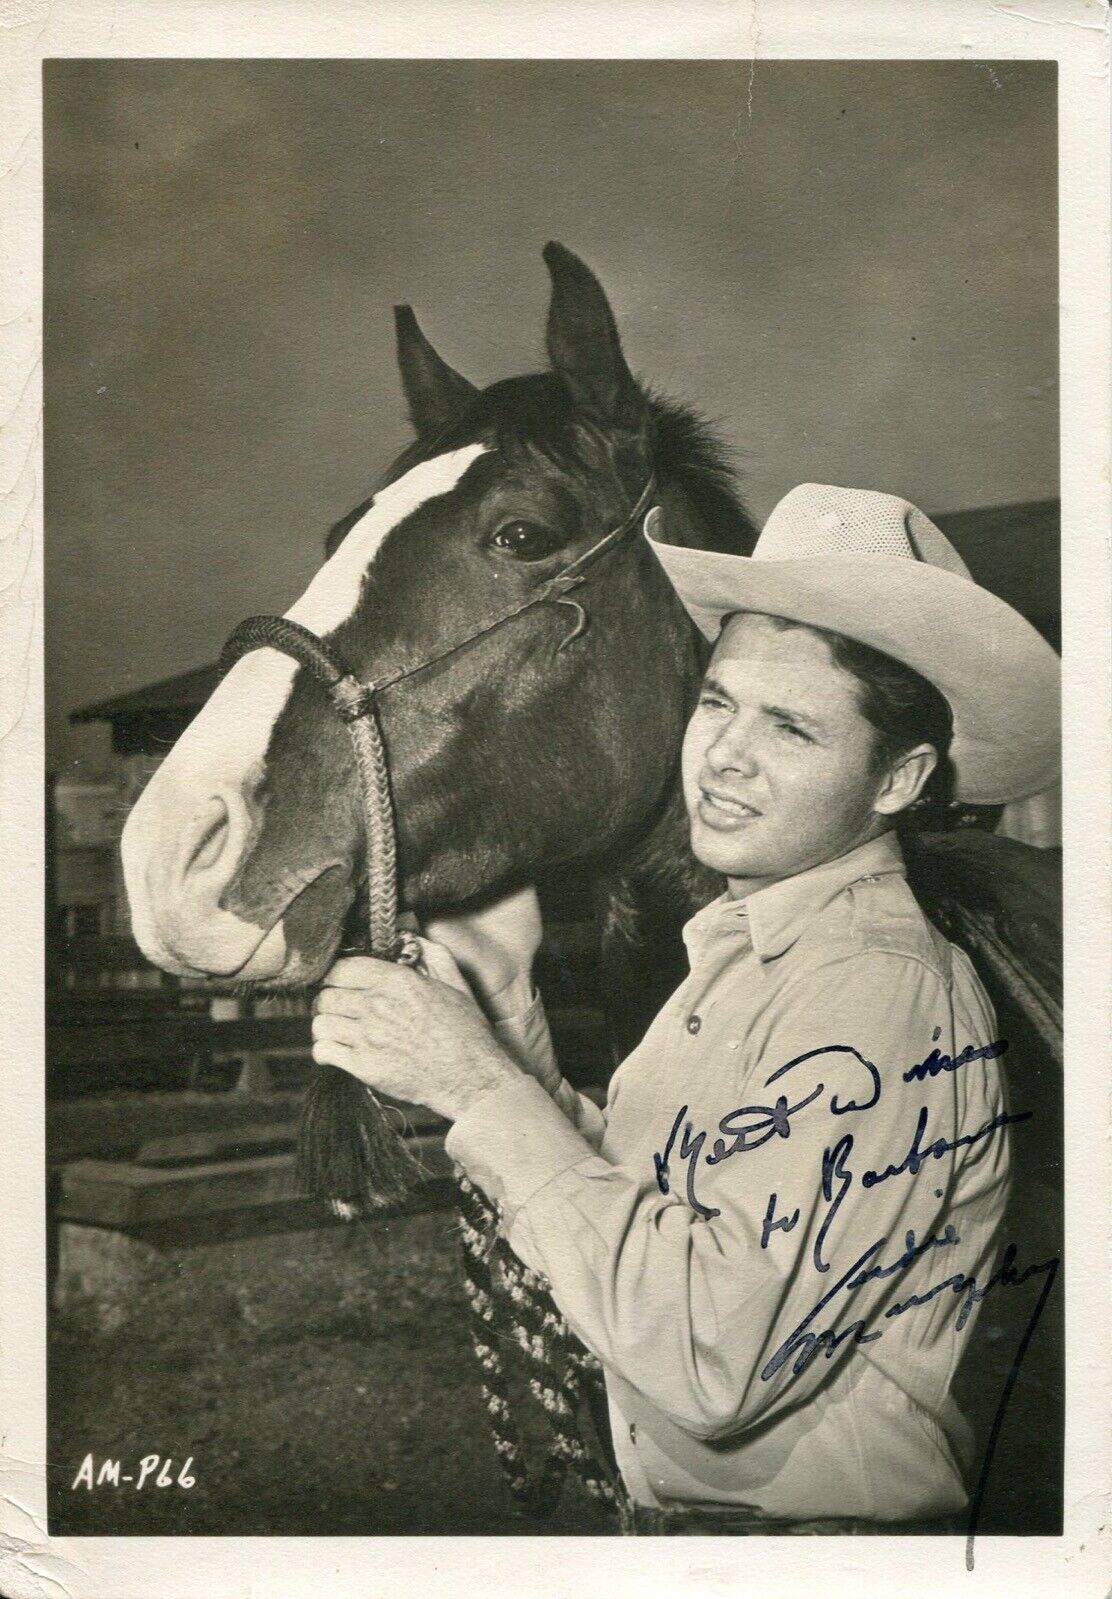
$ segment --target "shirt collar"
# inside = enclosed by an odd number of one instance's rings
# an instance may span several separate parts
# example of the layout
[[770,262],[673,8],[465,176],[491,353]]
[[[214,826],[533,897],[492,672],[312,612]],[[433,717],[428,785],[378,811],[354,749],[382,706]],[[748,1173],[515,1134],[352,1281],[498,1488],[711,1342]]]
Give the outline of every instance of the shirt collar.
[[684,927],[684,937],[692,956],[709,935],[732,924],[746,927],[755,952],[763,962],[781,955],[796,942],[810,921],[822,912],[838,894],[855,881],[892,874],[906,875],[906,867],[896,831],[891,830],[839,857],[750,894],[744,901],[724,893],[696,914]]

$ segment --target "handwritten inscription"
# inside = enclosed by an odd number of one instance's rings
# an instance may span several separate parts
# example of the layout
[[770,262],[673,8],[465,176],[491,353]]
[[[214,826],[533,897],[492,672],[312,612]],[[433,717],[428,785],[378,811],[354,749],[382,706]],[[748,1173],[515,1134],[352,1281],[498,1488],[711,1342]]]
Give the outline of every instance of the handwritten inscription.
[[862,1174],[862,1187],[871,1188],[891,1178],[910,1172],[914,1177],[928,1158],[940,1159],[944,1154],[961,1147],[968,1147],[992,1136],[1004,1126],[1030,1119],[1032,1112],[1000,1113],[974,1132],[951,1139],[937,1138],[923,1147],[922,1140],[925,1132],[928,1113],[925,1105],[920,1111],[908,1152],[898,1164],[889,1164],[881,1171],[868,1170]]
[[[904,1153],[881,1168],[858,1170],[853,1162],[855,1136],[849,1129],[823,1150],[817,1176],[821,1208],[810,1253],[814,1272],[824,1276],[832,1270],[827,1248],[839,1212],[855,1188],[866,1192],[901,1176],[917,1177],[925,1165],[954,1151],[990,1141],[1007,1126],[1030,1120],[1031,1111],[1001,1112],[973,1131],[950,1137],[928,1133],[929,1109],[922,1105]],[[773,1138],[789,1139],[797,1119],[828,1092],[822,1081],[795,1100],[782,1093],[772,1103],[753,1103],[734,1109],[720,1119],[713,1143],[707,1150],[708,1132],[693,1128],[686,1104],[678,1111],[661,1152],[653,1154],[655,1178],[662,1194],[670,1193],[673,1155],[685,1164],[685,1193],[688,1204],[703,1221],[711,1221],[722,1212],[701,1199],[697,1191],[697,1171],[762,1147]],[[909,1228],[899,1257],[885,1265],[873,1261],[890,1243],[886,1236],[878,1237],[824,1293],[782,1343],[760,1373],[766,1382],[787,1367],[796,1376],[821,1352],[829,1359],[842,1344],[874,1342],[884,1335],[882,1324],[867,1328],[862,1320],[816,1330],[814,1325],[829,1305],[836,1319],[838,1297],[875,1280],[901,1275],[925,1254],[961,1243],[952,1223],[922,1238]],[[948,1291],[961,1298],[955,1326],[960,1331],[985,1293],[998,1286],[1014,1286],[1050,1269],[1054,1262],[1040,1262],[1017,1272],[1015,1245],[1009,1245],[1003,1264],[982,1289],[975,1277],[959,1270],[924,1291],[893,1302],[882,1314],[887,1321],[915,1310]],[[865,1075],[857,1095],[843,1101],[835,1090],[826,1102],[830,1115],[865,1114],[880,1102],[883,1078],[875,1065],[850,1044],[831,1044],[802,1053],[776,1068],[763,1082],[766,1089],[806,1063],[822,1061],[825,1067],[850,1065]],[[936,1048],[901,1073],[902,1086],[920,1083],[1005,1054],[1008,1041],[999,1039],[985,1045],[968,1045],[953,1057]],[[776,1234],[789,1234],[797,1227],[802,1209],[789,1207],[776,1191],[771,1192],[761,1226],[760,1249],[769,1250]],[[936,1027],[931,1040],[936,1046],[941,1033]]]
[[[789,1138],[793,1119],[826,1092],[823,1082],[792,1104],[786,1095],[779,1095],[773,1104],[753,1104],[739,1107],[719,1119],[718,1136],[706,1156],[702,1156],[707,1137],[706,1131],[694,1132],[691,1123],[686,1121],[689,1106],[680,1106],[662,1152],[653,1154],[655,1178],[662,1194],[670,1193],[670,1160],[676,1140],[680,1136],[679,1159],[687,1162],[686,1195],[689,1205],[706,1221],[721,1214],[717,1208],[703,1204],[696,1195],[695,1171],[702,1158],[707,1166],[715,1166],[739,1154],[756,1150],[774,1137]],[[865,1100],[842,1103],[835,1091],[828,1106],[832,1115],[866,1111],[878,1102],[882,1085],[878,1069],[851,1045],[831,1044],[805,1052],[777,1068],[763,1083],[766,1089],[796,1066],[824,1057],[838,1057],[838,1064],[848,1060],[856,1061],[869,1077],[869,1094]]]
[[[719,1119],[716,1139],[704,1155],[708,1132],[695,1130],[688,1118],[689,1105],[680,1106],[661,1152],[653,1152],[654,1175],[661,1194],[671,1193],[671,1159],[679,1138],[678,1157],[686,1163],[685,1188],[689,1206],[705,1221],[720,1215],[720,1209],[704,1203],[697,1195],[696,1172],[700,1162],[711,1168],[733,1157],[760,1148],[773,1137],[790,1138],[793,1119],[827,1092],[823,1082],[794,1102],[781,1093],[772,1104],[755,1103],[736,1108]],[[898,1164],[889,1164],[883,1171],[867,1170],[861,1175],[861,1187],[869,1188],[907,1171],[916,1176],[925,1161],[988,1138],[1006,1125],[1029,1119],[1031,1112],[1002,1113],[976,1131],[950,1140],[940,1137],[923,1144],[929,1110],[923,1106],[907,1152]],[[880,1100],[882,1085],[880,1071],[862,1053],[849,1044],[828,1044],[803,1053],[775,1069],[763,1082],[766,1089],[796,1067],[824,1058],[831,1064],[855,1061],[869,1077],[869,1096],[842,1102],[836,1091],[830,1095],[829,1112],[836,1116],[870,1111]],[[823,1199],[830,1208],[813,1246],[814,1268],[823,1273],[829,1268],[822,1253],[830,1226],[854,1179],[846,1164],[853,1145],[853,1134],[846,1134],[824,1153],[820,1178]],[[1005,1054],[1008,1041],[1000,1039],[983,1046],[970,1045],[953,1058],[935,1049],[901,1074],[907,1084],[955,1071],[978,1060],[993,1060]],[[761,1246],[766,1248],[772,1225],[768,1222]],[[933,1042],[941,1036],[936,1027]]]
[[[903,1082],[922,1081],[945,1072],[953,1072],[965,1065],[978,1060],[993,1060],[1003,1055],[1008,1047],[1006,1040],[1000,1039],[983,1046],[968,1045],[957,1057],[951,1057],[934,1048],[925,1060],[909,1067],[903,1074]],[[935,1027],[931,1041],[936,1043],[941,1035],[941,1030]]]
[[[996,1269],[984,1277],[949,1265],[913,1292],[898,1281],[918,1263],[958,1251],[962,1241],[954,1222],[938,1219],[929,1230],[904,1229],[901,1247],[883,1233],[861,1250],[859,1232],[853,1246],[856,1256],[847,1269],[833,1263],[837,1256],[836,1221],[852,1194],[858,1221],[866,1197],[885,1184],[913,1179],[951,1153],[993,1143],[1008,1127],[1031,1120],[1032,1111],[1001,1111],[970,1131],[951,1134],[930,1124],[930,1107],[919,1104],[905,1140],[896,1135],[891,1158],[866,1167],[854,1142],[861,1137],[861,1120],[878,1104],[887,1083],[887,1107],[897,1128],[903,1122],[902,1096],[916,1104],[915,1086],[1001,1058],[1009,1047],[1005,1039],[965,1046],[952,1056],[937,1048],[942,1029],[934,1028],[930,1053],[883,1079],[877,1067],[850,1044],[830,1044],[793,1058],[772,1072],[762,1084],[766,1091],[795,1071],[796,1097],[786,1091],[734,1109],[720,1119],[714,1136],[692,1124],[687,1104],[679,1109],[661,1151],[652,1156],[657,1185],[664,1195],[671,1191],[673,1162],[684,1163],[684,1196],[697,1217],[710,1223],[722,1212],[699,1196],[699,1174],[777,1139],[790,1139],[803,1117],[856,1115],[857,1120],[822,1149],[809,1198],[815,1207],[807,1223],[810,1265],[820,1280],[835,1278],[778,1344],[759,1372],[761,1382],[798,1378],[816,1359],[832,1360],[840,1350],[878,1342],[894,1323],[946,1298],[954,1302],[954,1330],[960,1333],[988,1294],[1042,1278],[1042,1285],[1000,1395],[990,1439],[971,1500],[966,1562],[972,1566],[972,1544],[995,1445],[1023,1358],[1060,1270],[1060,1256],[1020,1265],[1018,1244],[1009,1241]],[[769,1193],[758,1236],[761,1251],[794,1249],[783,1239],[797,1229],[803,1210],[780,1186]],[[797,1068],[816,1061],[825,1075],[848,1067],[855,1092],[845,1099],[821,1082],[802,1092]],[[854,1319],[842,1320],[855,1290],[891,1278],[895,1291]],[[933,1198],[944,1202],[944,1188],[936,1187]]]

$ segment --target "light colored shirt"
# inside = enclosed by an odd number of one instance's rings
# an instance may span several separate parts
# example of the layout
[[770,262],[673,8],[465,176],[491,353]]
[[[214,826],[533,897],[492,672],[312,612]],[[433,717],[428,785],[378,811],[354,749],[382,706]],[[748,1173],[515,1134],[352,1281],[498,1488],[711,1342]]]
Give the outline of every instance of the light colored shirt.
[[500,1208],[502,1231],[518,1257],[547,1276],[570,1326],[604,1366],[619,1468],[634,1499],[650,1506],[731,1501],[788,1518],[843,1516],[890,1520],[950,1514],[966,1504],[973,1438],[950,1389],[993,1266],[1008,1184],[1008,1116],[992,1007],[967,957],[929,924],[908,887],[898,842],[891,832],[833,861],[739,899],[718,898],[685,926],[691,972],[614,1076],[604,1111],[559,1079],[540,1005],[498,1031],[530,1073],[478,1098],[448,1132],[447,1149]]

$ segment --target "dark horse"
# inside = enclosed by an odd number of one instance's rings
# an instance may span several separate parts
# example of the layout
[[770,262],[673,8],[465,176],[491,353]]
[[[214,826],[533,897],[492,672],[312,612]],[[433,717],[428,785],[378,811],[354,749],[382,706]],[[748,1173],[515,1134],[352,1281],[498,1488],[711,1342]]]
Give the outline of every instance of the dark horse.
[[[620,1011],[629,1042],[680,973],[679,926],[722,886],[691,857],[678,780],[680,738],[700,680],[706,652],[639,531],[594,568],[572,603],[540,603],[380,695],[379,712],[397,814],[400,899],[416,914],[465,906],[576,864],[587,866],[603,888],[612,971],[628,973]],[[756,536],[719,449],[696,415],[642,387],[628,370],[608,301],[591,271],[559,244],[544,251],[553,284],[546,336],[552,370],[476,388],[435,354],[408,307],[397,310],[398,362],[416,436],[369,496],[332,530],[328,560],[288,615],[336,647],[362,681],[380,680],[521,604],[627,517],[651,479],[669,542],[745,554]],[[365,870],[360,792],[349,737],[311,676],[286,656],[265,648],[238,660],[153,778],[127,823],[122,847],[135,933],[149,959],[175,973],[231,976],[265,986],[313,984],[333,960]],[[982,836],[976,847],[940,842],[927,878],[949,892],[925,896],[953,936],[964,937],[1007,987],[1014,975],[1037,1028],[1053,1034],[1053,939],[1001,932],[999,886],[1029,853]],[[1013,959],[1023,943],[1040,946],[1034,966]]]
[[[717,448],[693,413],[644,392],[628,371],[608,302],[591,272],[555,243],[544,252],[554,283],[547,333],[552,372],[498,382],[480,393],[436,356],[407,307],[397,313],[399,362],[417,439],[388,470],[373,493],[333,529],[330,558],[290,614],[336,645],[361,679],[376,679],[526,597],[626,516],[652,473],[669,540],[744,553],[755,537]],[[687,852],[676,778],[680,736],[699,681],[704,651],[644,540],[636,537],[594,572],[579,596],[587,625],[563,605],[539,606],[418,677],[382,694],[380,711],[398,822],[401,899],[416,913],[461,905],[587,858],[604,865],[624,919],[658,905],[671,931],[717,888]],[[237,663],[163,764],[129,818],[123,855],[136,935],[152,961],[181,973],[231,974],[264,984],[312,984],[330,965],[363,868],[361,817],[349,740],[313,681],[286,658],[264,650]]]

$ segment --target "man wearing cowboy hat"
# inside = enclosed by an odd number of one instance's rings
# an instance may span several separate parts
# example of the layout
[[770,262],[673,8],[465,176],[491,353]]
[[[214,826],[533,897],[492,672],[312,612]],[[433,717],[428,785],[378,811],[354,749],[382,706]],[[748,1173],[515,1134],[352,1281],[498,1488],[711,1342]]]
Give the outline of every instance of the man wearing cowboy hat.
[[[668,546],[652,511],[645,531],[679,597],[715,650],[683,744],[684,789],[695,855],[724,878],[726,890],[685,927],[691,972],[613,1079],[603,1111],[562,1080],[529,974],[540,933],[535,897],[520,894],[486,912],[430,926],[428,969],[446,983],[362,958],[338,962],[317,1004],[314,1055],[393,1095],[426,1103],[452,1120],[447,1149],[498,1206],[509,1246],[550,1281],[557,1305],[605,1369],[617,1461],[644,1528],[718,1529],[935,1527],[966,1505],[973,1437],[951,1394],[955,1371],[999,1262],[1012,1124],[1025,1118],[1007,1099],[993,1011],[971,963],[926,920],[907,884],[896,824],[934,791],[980,805],[1012,801],[1049,787],[1057,774],[1058,658],[1020,615],[974,582],[944,535],[910,503],[886,494],[805,483],[777,504],[750,559]],[[450,949],[484,1008],[471,1001]]]

